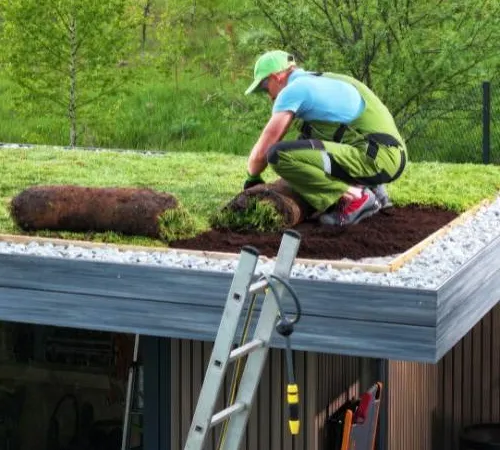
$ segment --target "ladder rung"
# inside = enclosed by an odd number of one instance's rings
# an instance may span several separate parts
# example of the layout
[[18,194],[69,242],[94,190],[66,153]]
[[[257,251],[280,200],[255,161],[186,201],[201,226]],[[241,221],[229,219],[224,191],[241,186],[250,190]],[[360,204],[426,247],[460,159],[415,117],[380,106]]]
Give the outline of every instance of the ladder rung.
[[268,287],[268,281],[264,279],[251,284],[248,291],[250,295],[251,295],[262,292]]
[[222,422],[228,418],[233,414],[240,412],[244,410],[246,406],[244,403],[236,403],[232,405],[219,412],[212,417],[211,424],[212,427]]
[[248,354],[258,348],[263,347],[264,343],[262,340],[256,339],[245,344],[232,350],[229,356],[229,361],[232,362]]

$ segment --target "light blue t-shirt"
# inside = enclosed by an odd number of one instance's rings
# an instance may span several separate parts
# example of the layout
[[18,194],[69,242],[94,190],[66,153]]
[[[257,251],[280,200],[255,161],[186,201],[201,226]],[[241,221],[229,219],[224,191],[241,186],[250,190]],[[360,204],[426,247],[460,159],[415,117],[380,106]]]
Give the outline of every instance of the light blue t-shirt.
[[315,75],[302,69],[295,69],[290,75],[286,86],[278,95],[273,106],[273,113],[287,111],[295,113],[296,117],[308,121],[314,120],[343,123],[347,124],[358,118],[364,109],[364,100],[354,86],[343,81]]

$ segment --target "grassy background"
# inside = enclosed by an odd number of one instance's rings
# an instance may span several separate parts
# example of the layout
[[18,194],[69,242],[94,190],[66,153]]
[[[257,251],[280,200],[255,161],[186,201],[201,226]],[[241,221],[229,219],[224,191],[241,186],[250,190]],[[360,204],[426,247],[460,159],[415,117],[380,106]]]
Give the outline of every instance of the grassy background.
[[[139,149],[167,151],[209,151],[244,155],[248,153],[266,121],[271,105],[265,96],[242,97],[247,84],[246,79],[220,87],[219,81],[207,76],[184,74],[181,84],[177,87],[174,81],[166,78],[152,69],[143,69],[149,81],[136,87],[131,91],[105,99],[93,106],[92,113],[82,118],[79,146],[124,149]],[[13,99],[14,85],[2,78],[0,73],[0,142],[23,143],[50,145],[69,145],[69,127],[66,120],[45,114],[41,111],[28,112],[16,110]]]
[[[10,216],[9,205],[12,198],[26,188],[35,185],[75,184],[80,186],[107,187],[145,187],[174,194],[195,220],[196,229],[200,232],[209,228],[209,217],[241,191],[245,175],[246,157],[212,152],[180,152],[154,156],[117,152],[96,152],[54,149],[10,150],[5,149],[0,152],[0,233],[20,233]],[[500,167],[467,164],[410,163],[403,175],[398,181],[388,186],[388,190],[396,205],[418,204],[441,206],[459,212],[463,211],[485,198],[493,198],[500,189]],[[154,241],[146,238],[118,236],[112,233],[92,235],[91,239],[98,241],[150,245],[159,245]],[[57,236],[81,239],[84,235],[72,233],[58,233]],[[263,174],[267,182],[277,178],[270,169]],[[45,236],[50,235],[41,231],[38,235]]]
[[[186,55],[177,65],[177,70],[168,70],[169,65],[155,58],[163,51],[154,35],[154,26],[148,28],[147,57],[134,68],[134,76],[126,91],[100,100],[87,113],[80,116],[81,124],[78,145],[91,147],[145,149],[175,152],[189,152],[196,151],[247,155],[269,115],[271,106],[265,96],[243,96],[244,91],[251,81],[254,58],[266,47],[266,35],[270,28],[251,0],[214,0],[210,6],[198,9],[188,34],[189,48]],[[457,95],[457,112],[451,118],[437,120],[423,130],[422,134],[409,142],[409,157],[414,161],[481,162],[481,87],[478,79],[477,88]],[[67,145],[69,141],[69,128],[66,118],[51,115],[47,106],[43,101],[28,108],[16,104],[17,86],[3,75],[0,66],[0,142],[13,142],[52,145]],[[500,163],[500,125],[492,122],[492,162]],[[154,15],[153,24],[158,22],[167,2],[163,0],[155,0],[153,7]],[[493,116],[500,93],[493,84]],[[233,27],[233,35],[223,34],[229,24]],[[411,127],[420,128],[421,124],[417,121]]]
[[[244,76],[233,82],[229,76],[216,78],[207,74],[192,72],[182,73],[179,86],[170,78],[152,68],[144,69],[141,76],[145,80],[128,92],[105,99],[93,106],[91,114],[82,119],[79,146],[123,149],[143,149],[174,152],[189,152],[196,151],[247,155],[269,116],[271,105],[268,99],[263,95],[244,96],[243,93],[250,81],[251,70],[249,66]],[[454,120],[444,119],[432,123],[418,136],[408,142],[410,160],[415,161],[471,162],[480,164],[482,156],[481,96],[479,89],[474,96],[468,99],[474,109],[474,114],[458,114]],[[13,99],[16,86],[2,77],[0,72],[0,142],[11,142],[54,145],[68,145],[69,129],[66,120],[35,111],[31,113],[17,110]],[[500,126],[493,120],[491,142],[493,163],[500,163]],[[294,129],[289,136],[296,136]]]

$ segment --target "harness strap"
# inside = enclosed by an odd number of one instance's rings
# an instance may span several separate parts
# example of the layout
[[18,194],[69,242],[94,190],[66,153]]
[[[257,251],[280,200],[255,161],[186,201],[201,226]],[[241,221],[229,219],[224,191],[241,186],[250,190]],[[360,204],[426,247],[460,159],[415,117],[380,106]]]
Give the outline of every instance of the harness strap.
[[372,141],[378,144],[380,144],[391,147],[397,147],[401,146],[401,143],[395,138],[391,135],[384,133],[372,133],[365,136],[368,141]]
[[[376,158],[378,151],[378,146],[379,144],[391,147],[400,147],[401,143],[397,139],[390,135],[385,133],[371,133],[364,136],[368,143],[368,148],[367,153],[371,158]],[[337,143],[341,143],[345,133],[350,127],[346,124],[340,124],[333,134],[332,141]],[[299,139],[312,139],[312,126],[310,122],[303,121],[300,131],[301,133]],[[324,73],[319,71],[310,73],[314,76],[322,76]]]
[[333,136],[333,142],[340,143],[342,143],[341,142],[346,130],[348,129],[348,126],[345,124],[341,124],[334,133]]
[[304,120],[300,129],[301,134],[300,135],[298,139],[300,140],[311,139],[312,135],[312,127],[310,123],[305,121]]
[[[399,178],[403,171],[406,165],[406,155],[404,150],[400,147],[401,157],[400,165],[396,172],[392,177],[387,172],[383,171],[372,176],[355,178],[348,174],[344,168],[336,162],[332,155],[327,152],[322,141],[314,140],[309,140],[310,144],[312,148],[320,151],[323,163],[323,169],[326,174],[335,178],[337,178],[349,184],[363,184],[369,186],[388,183]],[[378,152],[378,144],[373,141],[373,146]],[[368,150],[370,152],[370,145]]]

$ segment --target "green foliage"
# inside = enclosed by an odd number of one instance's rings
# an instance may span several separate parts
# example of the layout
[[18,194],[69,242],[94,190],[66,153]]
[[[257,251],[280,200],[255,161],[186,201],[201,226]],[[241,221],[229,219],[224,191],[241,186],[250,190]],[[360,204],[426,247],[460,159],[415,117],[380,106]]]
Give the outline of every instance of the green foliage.
[[217,229],[226,229],[236,231],[245,231],[254,230],[262,232],[268,232],[279,231],[284,228],[284,218],[278,212],[272,203],[268,201],[255,198],[248,198],[248,208],[237,212],[224,208],[216,212],[209,217],[209,222],[212,228]]
[[207,79],[202,85],[185,73],[180,80],[179,88],[175,88],[175,81],[150,78],[150,83],[136,90],[135,94],[125,97],[119,102],[113,100],[109,106],[105,102],[96,111],[96,117],[102,118],[93,128],[97,136],[88,145],[110,148],[130,148],[175,151],[211,151],[243,155],[248,153],[269,113],[270,105],[265,97],[242,98],[242,93],[246,86],[246,82],[240,82],[221,90],[215,81]]
[[245,18],[255,13],[255,9],[249,8],[250,0],[245,0],[238,2],[231,0],[198,0],[192,1],[168,2],[161,12],[155,31],[157,46],[156,59],[161,71],[173,76],[178,88],[180,73],[182,71],[200,76],[200,72],[218,80],[222,89],[227,78],[233,82],[242,74],[247,72],[244,66],[247,55],[239,41],[239,36],[248,28],[245,24]]
[[103,2],[92,0],[0,0],[0,13],[4,21],[0,41],[2,48],[1,58],[5,71],[20,88],[16,91],[18,104],[38,114],[43,103],[43,114],[69,118],[71,122],[71,133],[70,145],[76,145],[76,129],[82,117],[92,112],[90,106],[99,99],[114,92],[123,85],[131,73],[131,66],[138,43],[135,33],[142,19],[141,11],[133,0],[111,0]]
[[[500,39],[500,3],[494,0],[469,0],[438,2],[411,0],[403,3],[396,0],[366,0],[362,2],[341,2],[334,0],[319,1],[313,0],[295,0],[277,3],[271,0],[254,0],[276,31],[274,44],[294,52],[313,70],[326,70],[346,72],[370,85],[388,105],[408,138],[417,131],[416,127],[453,112],[453,104],[434,115],[433,106],[437,104],[446,105],[450,97],[455,95],[479,77],[489,77],[494,73],[499,61],[496,42]],[[420,122],[414,123],[414,117],[420,117]]]
[[195,235],[198,227],[194,218],[181,204],[177,208],[166,210],[158,219],[160,234],[161,238],[168,243],[177,240],[191,237]]
[[[500,92],[497,88],[499,57],[495,47],[500,31],[498,24],[500,3],[489,0],[455,0],[446,2],[379,0],[352,2],[305,0],[274,2],[267,0],[140,0],[110,0],[101,4],[93,0],[0,0],[2,51],[0,81],[0,141],[67,145],[73,124],[79,128],[73,133],[78,145],[170,151],[205,151],[247,155],[269,115],[271,106],[264,96],[243,96],[252,76],[253,63],[258,54],[272,47],[287,48],[298,55],[305,68],[346,72],[356,75],[372,86],[394,112],[408,142],[411,160],[481,161],[481,107],[480,82],[492,78],[492,105],[494,118]],[[77,37],[82,38],[77,60],[73,97],[71,93],[71,34],[65,26],[72,17],[77,19]],[[500,127],[492,121],[492,154],[494,163],[500,162]]]
[[178,89],[179,75],[180,67],[189,47],[188,32],[189,34],[189,17],[191,10],[190,6],[186,3],[180,2],[171,2],[169,1],[164,12],[161,16],[160,21],[156,29],[156,37],[161,50],[159,58],[161,69],[169,73],[173,73],[176,85]]

